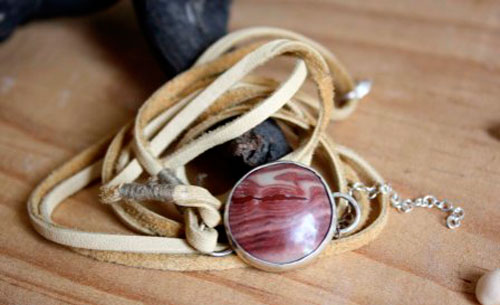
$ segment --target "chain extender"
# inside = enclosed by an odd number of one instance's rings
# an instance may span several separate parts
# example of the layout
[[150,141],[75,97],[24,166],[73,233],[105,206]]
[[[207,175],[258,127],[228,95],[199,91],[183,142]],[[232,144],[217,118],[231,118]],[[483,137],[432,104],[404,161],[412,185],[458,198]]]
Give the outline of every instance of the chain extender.
[[434,195],[428,195],[414,199],[402,199],[398,193],[392,189],[392,188],[388,183],[372,186],[367,186],[362,183],[358,182],[351,185],[348,194],[353,197],[356,192],[363,192],[367,194],[370,199],[375,199],[379,194],[384,195],[388,195],[392,206],[401,212],[407,213],[412,211],[416,207],[431,208],[435,207],[441,211],[449,213],[446,219],[446,224],[448,228],[453,229],[459,228],[466,212],[460,207],[454,207],[452,203],[445,199],[440,201]]

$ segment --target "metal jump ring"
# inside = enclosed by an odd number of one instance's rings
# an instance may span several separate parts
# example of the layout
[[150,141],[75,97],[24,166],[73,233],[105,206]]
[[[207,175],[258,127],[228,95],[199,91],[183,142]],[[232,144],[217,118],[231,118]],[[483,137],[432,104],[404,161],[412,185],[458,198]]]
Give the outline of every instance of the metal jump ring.
[[357,82],[354,88],[350,91],[345,94],[341,99],[342,101],[355,100],[359,100],[366,96],[371,90],[372,85],[372,81],[370,80],[362,80],[358,82]]
[[355,215],[354,219],[350,225],[344,228],[338,228],[338,234],[340,235],[344,235],[354,230],[358,225],[361,219],[361,212],[360,207],[357,201],[351,196],[350,195],[338,192],[336,192],[331,194],[332,199],[335,200],[335,198],[341,198],[347,200],[354,210]]

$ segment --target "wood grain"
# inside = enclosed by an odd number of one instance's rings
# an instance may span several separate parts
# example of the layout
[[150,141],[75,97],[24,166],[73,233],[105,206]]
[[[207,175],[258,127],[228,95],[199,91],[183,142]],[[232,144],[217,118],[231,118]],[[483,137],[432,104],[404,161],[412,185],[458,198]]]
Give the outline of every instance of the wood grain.
[[[91,17],[37,21],[21,27],[0,49],[0,303],[11,304],[423,304],[475,304],[473,288],[479,274],[500,265],[500,2],[494,0],[396,1],[247,0],[234,2],[232,12],[231,29],[259,25],[279,26],[300,32],[323,43],[338,55],[354,75],[375,80],[374,91],[352,117],[329,128],[335,139],[361,153],[405,196],[414,196],[429,192],[459,203],[467,212],[463,227],[454,232],[444,228],[444,215],[437,211],[419,210],[403,215],[391,210],[390,221],[379,239],[358,251],[321,260],[304,269],[282,274],[270,274],[251,269],[214,272],[167,272],[138,269],[97,262],[49,242],[38,236],[30,227],[25,209],[26,199],[34,185],[55,167],[78,151],[133,117],[140,104],[164,80],[137,27],[129,4],[125,3]],[[95,187],[76,195],[55,213],[57,220],[66,224],[97,231],[127,232],[108,210],[97,202]]]

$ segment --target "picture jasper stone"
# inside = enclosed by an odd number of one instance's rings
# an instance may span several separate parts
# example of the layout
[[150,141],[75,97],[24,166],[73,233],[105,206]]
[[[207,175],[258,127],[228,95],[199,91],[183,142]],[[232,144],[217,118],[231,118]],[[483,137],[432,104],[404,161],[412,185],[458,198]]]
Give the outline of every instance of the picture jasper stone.
[[288,264],[302,259],[313,253],[323,242],[328,236],[333,223],[334,207],[329,194],[329,189],[320,176],[311,169],[291,162],[276,162],[256,169],[247,174],[234,188],[228,200],[226,228],[234,246],[252,257],[264,262],[274,264]]

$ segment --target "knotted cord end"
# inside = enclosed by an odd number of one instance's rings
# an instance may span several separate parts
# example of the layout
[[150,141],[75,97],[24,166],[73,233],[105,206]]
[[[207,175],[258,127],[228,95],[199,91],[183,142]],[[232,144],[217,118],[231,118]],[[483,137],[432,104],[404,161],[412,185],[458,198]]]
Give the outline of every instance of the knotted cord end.
[[99,197],[100,197],[100,201],[105,204],[110,204],[115,203],[121,200],[123,198],[122,197],[119,190],[120,190],[121,184],[117,185],[109,186],[103,186],[100,188],[100,192]]

